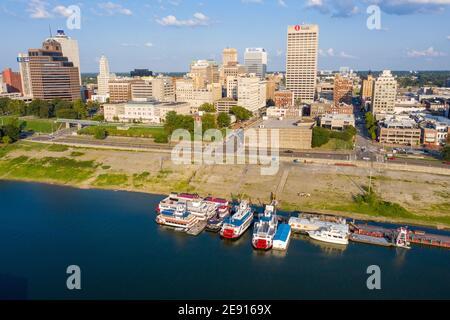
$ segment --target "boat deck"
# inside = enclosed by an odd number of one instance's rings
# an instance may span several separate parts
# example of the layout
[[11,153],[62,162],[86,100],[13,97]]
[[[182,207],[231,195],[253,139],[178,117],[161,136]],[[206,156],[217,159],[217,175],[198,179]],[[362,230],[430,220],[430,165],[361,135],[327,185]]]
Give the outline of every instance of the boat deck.
[[385,238],[375,237],[359,234],[354,233],[349,236],[349,240],[356,242],[368,244],[390,247],[394,246],[394,244],[390,242]]
[[188,235],[197,236],[203,231],[205,230],[207,223],[204,221],[199,221],[191,228],[186,232]]

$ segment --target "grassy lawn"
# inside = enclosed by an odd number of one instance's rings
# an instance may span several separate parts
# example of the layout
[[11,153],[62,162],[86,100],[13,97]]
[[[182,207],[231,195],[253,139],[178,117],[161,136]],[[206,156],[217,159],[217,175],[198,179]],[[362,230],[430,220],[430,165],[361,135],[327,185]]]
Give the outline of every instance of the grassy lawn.
[[318,148],[316,149],[331,150],[353,150],[353,142],[349,141],[345,141],[340,139],[331,138],[326,144],[321,146]]
[[[131,137],[152,138],[163,137],[167,136],[166,131],[165,133],[164,128],[160,127],[131,127],[127,129],[120,129],[115,126],[99,126],[106,130],[109,135],[114,136]],[[79,134],[94,135],[96,128],[100,128],[98,126],[96,127],[87,127],[82,129],[78,131]]]
[[[40,133],[52,133],[53,131],[57,131],[63,124],[58,123],[54,123],[54,119],[43,119],[23,118],[19,118],[22,123],[25,123],[25,131],[32,131]],[[2,116],[4,117],[0,117],[0,124],[2,119],[5,124],[9,119],[14,118],[13,116]]]
[[94,183],[95,186],[103,187],[114,186],[121,186],[125,185],[128,181],[128,176],[125,174],[100,174],[96,179]]
[[6,178],[39,181],[52,181],[64,183],[74,182],[76,183],[81,182],[91,177],[95,172],[97,166],[94,161],[77,161],[73,159],[69,159],[64,157],[59,158],[47,157],[40,159],[31,158],[24,156],[19,157],[7,160],[0,160],[0,175]]

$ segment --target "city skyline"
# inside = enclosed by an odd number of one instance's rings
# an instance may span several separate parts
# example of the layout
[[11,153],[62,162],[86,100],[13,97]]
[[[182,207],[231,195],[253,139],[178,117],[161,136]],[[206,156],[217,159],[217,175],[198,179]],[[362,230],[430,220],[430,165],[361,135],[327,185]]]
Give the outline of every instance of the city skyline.
[[[9,30],[9,46],[3,49],[0,58],[0,65],[18,70],[16,59],[19,52],[23,52],[30,48],[39,48],[49,33],[49,24],[55,34],[57,29],[64,29],[67,35],[79,41],[81,73],[98,72],[98,63],[102,53],[108,57],[112,72],[127,72],[136,68],[147,68],[159,72],[187,72],[192,59],[213,59],[220,63],[222,49],[228,47],[238,48],[239,62],[243,63],[244,49],[252,47],[262,47],[268,51],[268,71],[285,71],[286,45],[286,26],[304,23],[319,24],[321,31],[318,68],[322,70],[331,69],[336,70],[343,65],[355,70],[450,70],[450,34],[447,21],[450,17],[450,1],[431,0],[427,1],[407,0],[397,1],[343,1],[346,5],[333,4],[329,1],[234,0],[223,2],[180,0],[156,0],[143,3],[139,1],[97,1],[77,3],[81,10],[81,30],[68,30],[66,26],[67,7],[71,5],[71,1],[52,1],[34,0],[27,3],[7,0],[0,7],[0,26]],[[369,30],[366,25],[368,15],[365,10],[372,2],[377,2],[382,10],[381,30]],[[21,27],[26,21],[28,28]]]

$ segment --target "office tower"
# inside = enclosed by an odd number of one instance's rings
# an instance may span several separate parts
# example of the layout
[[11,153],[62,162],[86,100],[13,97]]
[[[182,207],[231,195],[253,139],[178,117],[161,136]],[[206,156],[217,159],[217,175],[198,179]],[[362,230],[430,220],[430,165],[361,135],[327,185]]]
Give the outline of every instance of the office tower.
[[297,25],[297,26],[288,26],[287,39],[286,76],[286,88],[294,93],[294,99],[303,103],[311,103],[314,101],[316,80],[317,76],[318,47],[319,29],[318,25]]
[[16,72],[14,72],[9,68],[3,70],[2,75],[2,80],[5,85],[6,85],[6,89],[8,93],[22,93],[22,89],[21,78],[20,73]]
[[22,92],[23,96],[31,98],[33,98],[32,88],[31,81],[30,67],[29,62],[29,58],[28,54],[20,53],[19,54],[17,60],[19,64],[20,73],[21,79]]
[[221,99],[222,94],[222,90],[221,85],[217,83],[209,84],[204,88],[196,88],[195,83],[193,79],[176,79],[176,101],[189,103],[191,107],[193,112],[197,112],[200,106],[205,103],[209,103],[213,104],[217,100]]
[[219,83],[219,69],[218,65],[215,61],[209,60],[198,60],[191,63],[190,77],[194,80],[194,86],[199,89],[201,88],[205,88],[208,84]]
[[334,91],[333,89],[334,105],[338,106],[342,103],[346,103],[344,104],[350,105],[352,104],[353,86],[353,81],[349,78],[338,74],[335,76],[334,83]]
[[120,79],[116,79],[114,80],[110,80],[109,83],[109,91],[110,103],[118,103],[127,102],[131,100],[132,98],[132,93],[131,89],[132,85],[135,81],[139,81],[140,80]]
[[372,108],[371,110],[374,115],[393,113],[394,111],[396,99],[397,89],[398,84],[396,79],[389,70],[384,70],[380,76],[376,80],[374,86],[372,101]]
[[238,97],[238,81],[239,77],[237,76],[228,76],[226,80],[226,84],[227,98],[237,99]]
[[175,93],[172,78],[168,77],[159,77],[155,78],[138,80],[134,80],[131,85],[131,97],[133,101],[142,101],[155,100],[163,102],[171,102],[175,101]]
[[48,39],[43,44],[41,49],[29,49],[28,54],[31,89],[34,99],[50,100],[55,99],[59,99],[71,101],[81,98],[80,90],[79,75],[79,71],[68,58],[63,55],[60,43],[52,39]]
[[249,76],[247,77],[238,77],[238,89],[237,87],[238,94],[238,105],[243,107],[247,109],[253,113],[266,105],[266,82],[262,80],[256,76]]
[[108,59],[103,55],[100,59],[99,66],[99,74],[97,78],[98,88],[98,95],[103,96],[107,96],[109,93],[109,88],[110,72]]
[[237,64],[238,62],[238,53],[237,49],[233,48],[225,48],[223,51],[222,58],[223,56],[223,66],[226,66],[230,64]]
[[361,97],[364,101],[371,100],[373,95],[373,88],[375,80],[372,74],[368,74],[367,78],[362,80]]
[[64,32],[64,30],[57,30],[57,34],[54,37],[50,38],[57,41],[61,44],[62,52],[63,56],[67,57],[69,61],[73,63],[74,67],[78,67],[79,77],[79,83],[81,86],[81,80],[80,59],[78,41],[67,36]]
[[130,76],[133,77],[149,77],[153,76],[153,72],[148,69],[134,69],[134,70],[130,72]]
[[244,63],[246,67],[249,74],[254,74],[261,79],[264,79],[266,75],[268,58],[267,57],[267,52],[262,48],[246,48],[244,55]]

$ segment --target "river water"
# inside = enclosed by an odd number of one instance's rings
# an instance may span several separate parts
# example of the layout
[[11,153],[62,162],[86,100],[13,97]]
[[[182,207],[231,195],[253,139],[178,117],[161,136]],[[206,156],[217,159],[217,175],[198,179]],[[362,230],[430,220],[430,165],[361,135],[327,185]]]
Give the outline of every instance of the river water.
[[[251,245],[251,233],[247,232],[238,242],[222,241],[218,234],[204,233],[197,237],[192,237],[156,225],[154,208],[163,196],[136,193],[95,190],[81,190],[72,188],[30,183],[0,181],[0,299],[243,299],[389,299],[450,298],[450,250],[415,246],[410,250],[379,247],[352,243],[345,248],[319,243],[300,236],[293,237],[287,252],[255,252]],[[66,268],[75,264],[81,268],[81,290],[68,290],[66,284],[67,277]],[[371,264],[381,267],[381,290],[369,290],[366,283],[368,276],[367,269]]]

